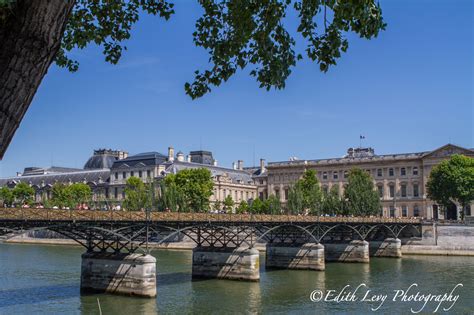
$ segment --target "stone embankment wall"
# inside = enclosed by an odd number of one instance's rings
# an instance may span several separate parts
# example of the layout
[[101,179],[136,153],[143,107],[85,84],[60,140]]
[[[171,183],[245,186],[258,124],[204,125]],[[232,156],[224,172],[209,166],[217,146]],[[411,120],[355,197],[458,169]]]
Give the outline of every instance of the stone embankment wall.
[[405,254],[441,255],[459,255],[474,256],[474,225],[454,224],[445,224],[434,223],[430,224],[423,224],[422,229],[422,238],[405,241],[402,247],[402,253]]

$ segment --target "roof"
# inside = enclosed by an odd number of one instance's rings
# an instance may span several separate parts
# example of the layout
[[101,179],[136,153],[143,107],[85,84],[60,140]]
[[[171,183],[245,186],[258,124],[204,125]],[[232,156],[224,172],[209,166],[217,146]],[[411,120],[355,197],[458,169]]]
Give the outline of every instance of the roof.
[[322,159],[306,160],[285,161],[277,162],[269,162],[267,167],[282,166],[313,165],[347,164],[354,164],[368,162],[373,162],[409,160],[419,159],[427,157],[438,151],[442,150],[446,150],[448,148],[452,148],[456,150],[452,151],[455,153],[461,151],[470,153],[474,155],[474,151],[469,149],[463,148],[462,147],[450,144],[448,144],[441,147],[431,151],[427,151],[410,153],[393,154],[377,155],[358,157],[347,157]]
[[243,170],[236,170],[228,168],[197,163],[180,161],[176,161],[172,162],[169,162],[165,170],[166,173],[170,173],[175,174],[180,171],[185,169],[189,169],[206,168],[211,172],[211,176],[221,176],[225,174],[230,178],[232,182],[237,183],[243,183],[247,184],[249,183],[253,183],[251,175],[247,172]]
[[97,154],[99,155],[95,155],[91,156],[84,166],[84,169],[107,169],[111,168],[113,164],[117,159],[117,157],[107,154]]
[[19,176],[7,178],[0,179],[0,187],[6,186],[11,183],[15,183],[23,182],[40,187],[44,185],[54,185],[54,183],[59,182],[66,183],[70,181],[74,183],[81,182],[92,183],[97,184],[108,181],[110,175],[110,171],[106,169],[107,170],[84,170],[72,172],[61,173],[40,175],[24,176]]
[[113,164],[112,169],[123,167],[133,167],[140,163],[144,165],[144,166],[157,165],[161,164],[167,161],[167,156],[158,152],[147,152],[143,153],[140,153],[120,160],[116,160]]

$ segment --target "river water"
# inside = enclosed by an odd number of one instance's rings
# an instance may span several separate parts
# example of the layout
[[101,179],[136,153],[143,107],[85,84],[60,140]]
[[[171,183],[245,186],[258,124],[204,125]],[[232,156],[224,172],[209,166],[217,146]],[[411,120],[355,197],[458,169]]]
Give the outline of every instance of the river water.
[[[99,314],[98,298],[103,314],[228,314],[268,314],[322,314],[326,313],[347,314],[408,314],[421,309],[420,314],[433,313],[439,303],[435,301],[428,302],[423,309],[424,301],[403,301],[401,291],[394,302],[395,290],[405,290],[414,283],[419,285],[407,291],[405,300],[417,293],[437,295],[449,294],[458,283],[463,284],[454,290],[452,297],[459,296],[455,303],[448,301],[441,303],[437,313],[446,313],[442,309],[452,307],[447,313],[458,314],[474,314],[474,257],[407,256],[402,259],[372,258],[370,264],[356,264],[328,263],[324,272],[311,271],[265,270],[263,254],[261,258],[261,281],[257,283],[222,280],[209,280],[191,281],[191,251],[156,250],[153,254],[157,259],[157,285],[158,294],[156,299],[146,299],[107,295],[95,295],[81,296],[79,292],[80,278],[80,256],[84,249],[77,247],[0,244],[0,314]],[[313,290],[322,290],[328,301],[312,302],[310,298]],[[350,300],[349,293],[361,284],[365,284],[352,295],[352,301],[337,301],[346,296]],[[381,300],[372,302],[363,301],[379,296]],[[346,285],[350,286],[340,294],[338,300],[337,295]],[[319,293],[315,292],[312,297],[317,300]],[[382,304],[383,295],[387,296]]]

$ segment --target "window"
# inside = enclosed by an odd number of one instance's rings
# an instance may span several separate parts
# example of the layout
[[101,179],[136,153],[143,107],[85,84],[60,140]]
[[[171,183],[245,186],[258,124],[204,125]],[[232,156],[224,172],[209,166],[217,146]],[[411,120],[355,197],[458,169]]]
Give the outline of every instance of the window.
[[323,172],[323,179],[326,180],[327,178],[327,172]]
[[401,187],[401,197],[407,197],[407,188],[406,184],[402,184]]
[[418,175],[418,167],[413,167],[412,172],[413,175]]
[[289,194],[288,189],[289,188],[285,188],[284,193],[285,200],[288,200],[288,192]]
[[383,176],[383,172],[381,168],[377,169],[377,175],[378,177],[382,177]]
[[147,170],[147,177],[150,178],[151,176],[151,171],[149,170]]
[[408,213],[407,207],[408,206],[404,205],[402,207],[402,215],[403,217],[407,217]]
[[339,172],[335,171],[333,173],[333,179],[336,179],[337,181],[338,177],[338,173]]
[[418,184],[414,184],[413,187],[413,196],[415,197],[419,197],[419,188]]
[[260,179],[259,183],[260,181],[260,185],[263,185],[264,182],[263,179]]
[[395,217],[395,207],[394,206],[390,206],[390,217]]
[[415,205],[413,211],[414,217],[418,217],[420,216],[419,209],[418,205]]
[[109,189],[110,188],[106,188],[105,191],[105,196],[108,200],[110,198]]
[[277,188],[275,191],[275,195],[279,200],[280,198],[280,192]]
[[344,178],[348,178],[348,171],[344,171]]
[[131,177],[135,176],[134,175],[134,171],[131,171],[130,174]]
[[394,169],[393,168],[389,168],[389,176],[393,177],[394,175]]
[[118,174],[116,171],[114,175],[116,181],[117,179],[118,181]]
[[122,199],[126,198],[125,197],[125,190],[122,190]]
[[379,197],[382,198],[383,198],[383,187],[384,186],[381,185],[377,186],[378,188]]
[[139,172],[139,177],[142,178],[142,174],[143,176],[141,169]]
[[118,197],[118,189],[116,186],[114,189],[114,198],[117,199]]
[[404,167],[403,166],[400,170],[400,175],[402,176],[406,176],[406,168]]
[[125,179],[126,179],[126,172],[123,172],[122,174],[122,178]]
[[389,188],[389,194],[390,198],[394,198],[395,193],[395,189],[394,185],[390,185]]
[[263,192],[260,192],[259,195],[259,199],[262,200],[264,199],[264,195]]

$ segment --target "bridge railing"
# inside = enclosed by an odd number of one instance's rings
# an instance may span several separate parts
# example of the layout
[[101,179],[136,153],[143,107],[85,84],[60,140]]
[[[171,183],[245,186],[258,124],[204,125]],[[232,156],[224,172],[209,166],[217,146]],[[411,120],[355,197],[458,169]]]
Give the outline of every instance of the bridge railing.
[[[285,215],[251,214],[223,214],[201,213],[158,212],[150,212],[150,219],[153,221],[187,221],[210,222],[285,222],[289,223],[296,222],[318,222],[351,223],[421,223],[421,218],[397,218],[375,217],[341,217]],[[0,219],[9,220],[35,220],[58,221],[146,221],[146,213],[142,211],[119,211],[79,210],[46,209],[24,208],[0,208]]]

